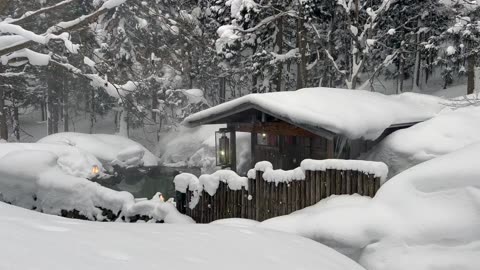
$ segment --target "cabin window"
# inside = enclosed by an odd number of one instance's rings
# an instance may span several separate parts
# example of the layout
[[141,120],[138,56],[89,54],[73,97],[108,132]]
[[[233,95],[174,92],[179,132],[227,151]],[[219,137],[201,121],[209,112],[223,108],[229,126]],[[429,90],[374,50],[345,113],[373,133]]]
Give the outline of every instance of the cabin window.
[[270,134],[262,133],[258,133],[257,136],[257,143],[258,145],[271,146],[278,146],[278,137],[279,136]]

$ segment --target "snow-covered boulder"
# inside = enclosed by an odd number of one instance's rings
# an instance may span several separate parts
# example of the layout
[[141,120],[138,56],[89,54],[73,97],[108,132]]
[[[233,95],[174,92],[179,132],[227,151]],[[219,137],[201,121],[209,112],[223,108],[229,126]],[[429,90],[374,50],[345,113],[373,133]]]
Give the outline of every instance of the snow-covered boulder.
[[123,168],[137,167],[141,166],[148,167],[158,166],[158,158],[144,147],[137,142],[121,136],[104,134],[88,134],[67,132],[65,133],[59,133],[47,136],[39,140],[38,143],[56,144],[73,146],[91,154],[99,159],[107,170],[111,171],[113,166],[117,165]]
[[361,266],[339,253],[325,246],[301,237],[267,230],[208,225],[185,225],[165,226],[154,224],[95,223],[78,220],[69,220],[59,217],[46,215],[0,203],[0,237],[2,245],[0,269],[35,269],[40,270],[63,269],[75,270],[136,269],[151,270],[163,269],[230,270],[263,269],[288,270],[297,269],[311,270],[316,269],[341,270],[365,270]]
[[370,270],[390,269],[395,270],[414,269],[418,270],[449,269],[480,269],[480,212],[480,160],[477,156],[480,152],[480,144],[474,144],[454,152],[420,164],[405,171],[384,184],[373,199],[356,196],[341,196],[322,201],[316,205],[286,216],[274,218],[263,222],[260,227],[295,233],[328,245],[358,261],[361,265]]
[[413,166],[426,161],[455,151],[473,143],[480,141],[480,107],[472,106],[462,108],[446,110],[441,113],[437,116],[429,120],[409,128],[397,131],[387,137],[379,144],[363,157],[363,159],[379,161],[385,162],[389,168],[389,177],[393,176]]
[[102,221],[111,220],[135,221],[139,219],[151,221],[181,223],[193,223],[189,217],[179,214],[173,204],[169,202],[164,202],[157,196],[148,201],[136,202],[132,194],[125,192],[119,192],[104,187],[87,179],[74,176],[66,173],[59,164],[60,157],[51,151],[33,150],[23,150],[12,152],[0,157],[0,200],[15,205],[49,214],[85,219]]
[[[41,143],[3,143],[0,147],[0,159],[10,154],[27,150],[38,151],[45,151],[53,154],[57,156],[56,163],[51,166],[58,166],[65,173],[72,176],[93,179],[91,178],[99,177],[101,178],[105,176],[102,164],[96,157],[89,153],[68,145],[56,145]],[[28,167],[28,165],[32,159],[28,157],[24,160],[20,162]]]

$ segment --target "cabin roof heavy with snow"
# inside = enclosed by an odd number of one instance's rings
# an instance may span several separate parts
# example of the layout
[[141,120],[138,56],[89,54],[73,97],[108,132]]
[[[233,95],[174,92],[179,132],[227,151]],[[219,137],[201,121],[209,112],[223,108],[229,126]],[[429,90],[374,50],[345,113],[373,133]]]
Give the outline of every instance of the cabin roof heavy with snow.
[[359,90],[352,90],[325,88],[309,88],[288,92],[276,92],[261,94],[252,94],[227,102],[192,115],[186,118],[184,122],[187,126],[195,126],[207,124],[229,123],[237,121],[247,121],[251,123],[251,119],[243,119],[246,112],[258,111],[315,133],[319,130],[325,130],[335,134],[340,134],[352,139],[364,138],[370,140],[375,140],[388,128],[392,126],[399,126],[424,121],[433,117],[444,107],[442,99],[436,97],[412,93],[405,93],[398,95],[386,95],[374,92]]
[[431,118],[444,108],[444,103],[442,99],[436,97],[412,93],[406,93],[398,95],[386,95],[368,91],[325,88],[309,88],[288,92],[276,92],[261,94],[251,94],[216,106],[189,116],[184,121],[184,125],[192,127],[208,124],[226,124],[232,130],[252,133],[252,148],[253,162],[264,160],[270,161],[279,168],[289,169],[294,167],[305,158],[323,159],[328,158],[355,158],[386,135],[397,129],[408,127]]

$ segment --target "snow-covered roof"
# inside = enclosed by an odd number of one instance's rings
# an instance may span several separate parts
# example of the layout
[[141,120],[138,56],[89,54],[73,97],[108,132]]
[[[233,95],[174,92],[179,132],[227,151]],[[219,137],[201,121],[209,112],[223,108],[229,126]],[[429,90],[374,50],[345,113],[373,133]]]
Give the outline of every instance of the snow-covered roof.
[[277,92],[261,94],[252,94],[227,102],[192,115],[185,119],[184,124],[188,126],[195,126],[206,124],[227,122],[225,118],[252,109],[258,110],[284,121],[318,134],[318,130],[325,130],[337,134],[344,135],[351,139],[363,138],[368,139],[377,139],[388,127],[410,124],[427,120],[431,118],[444,108],[444,100],[436,97],[413,93],[405,93],[398,95],[386,95],[379,93],[360,90],[353,90],[326,88],[307,88],[295,91],[285,92]]

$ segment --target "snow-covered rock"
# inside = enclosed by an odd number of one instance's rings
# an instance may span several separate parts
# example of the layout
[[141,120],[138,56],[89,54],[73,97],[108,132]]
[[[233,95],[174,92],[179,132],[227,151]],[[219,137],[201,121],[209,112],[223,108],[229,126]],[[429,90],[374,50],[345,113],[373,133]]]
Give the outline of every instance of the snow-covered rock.
[[384,184],[373,199],[352,195],[334,197],[324,200],[313,206],[296,212],[290,215],[274,218],[263,222],[260,227],[284,231],[298,234],[328,245],[358,261],[369,270],[387,269],[392,270],[414,269],[419,270],[446,269],[465,269],[472,270],[480,268],[480,229],[480,180],[480,161],[477,156],[480,151],[479,143],[420,164],[401,173]]
[[[86,178],[103,177],[104,175],[104,170],[101,162],[96,157],[89,153],[68,145],[55,145],[43,143],[3,143],[0,148],[0,159],[10,154],[27,150],[39,151],[43,151],[55,154],[58,158],[53,166],[58,166],[66,174],[78,177]],[[32,159],[27,157],[25,160],[21,161],[27,168]]]
[[158,158],[144,147],[130,139],[121,136],[104,134],[88,134],[67,132],[65,133],[59,133],[47,136],[39,140],[38,143],[68,145],[73,146],[98,158],[108,170],[112,170],[112,166],[115,165],[122,167],[135,167],[139,166],[152,167],[158,165]]
[[213,225],[183,225],[167,226],[155,224],[138,224],[96,223],[51,216],[0,203],[0,237],[3,248],[1,252],[0,269],[36,269],[40,270],[63,269],[75,270],[136,269],[152,270],[157,269],[189,269],[206,270],[227,269],[231,270],[262,269],[290,270],[295,269],[362,270],[363,268],[348,258],[327,247],[304,238],[293,235],[266,230]]
[[0,159],[0,201],[6,202],[29,209],[33,209],[47,214],[58,215],[102,221],[107,220],[118,220],[131,221],[140,217],[153,221],[193,223],[190,218],[179,213],[173,204],[161,201],[157,196],[148,201],[136,202],[131,194],[127,192],[119,192],[104,187],[87,179],[67,174],[59,164],[60,156],[50,151],[44,150],[17,150],[4,155]]
[[389,177],[393,176],[413,166],[426,161],[455,151],[476,142],[480,141],[480,107],[472,106],[444,111],[434,118],[409,128],[397,131],[387,137],[380,143],[362,157],[362,159],[381,161],[386,163],[389,168]]

